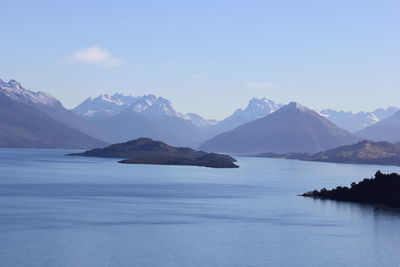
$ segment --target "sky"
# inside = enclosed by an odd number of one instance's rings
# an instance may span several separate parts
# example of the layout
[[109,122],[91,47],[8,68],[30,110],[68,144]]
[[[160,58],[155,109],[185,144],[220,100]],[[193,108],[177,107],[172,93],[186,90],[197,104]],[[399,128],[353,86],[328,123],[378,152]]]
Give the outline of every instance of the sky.
[[243,108],[252,97],[265,97],[279,103],[296,101],[314,109],[330,108],[355,111],[368,111],[376,108],[397,105],[400,98],[400,1],[368,0],[303,1],[299,0],[254,1],[250,0],[154,1],[36,1],[0,0],[2,12],[0,27],[0,78],[4,80],[15,79],[29,90],[49,92],[63,102],[67,108],[72,108],[88,97],[117,92],[134,95],[155,94],[169,99],[179,112],[195,112],[208,118],[221,119],[239,108]]

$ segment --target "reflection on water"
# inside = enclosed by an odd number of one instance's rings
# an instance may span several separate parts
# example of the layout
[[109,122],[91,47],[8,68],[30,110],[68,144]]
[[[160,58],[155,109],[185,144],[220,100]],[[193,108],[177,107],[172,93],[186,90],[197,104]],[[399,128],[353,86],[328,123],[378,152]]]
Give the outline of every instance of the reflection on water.
[[400,236],[400,213],[397,209],[352,203],[299,197],[297,194],[323,187],[330,188],[340,185],[348,185],[353,181],[372,176],[378,168],[384,171],[399,171],[398,167],[385,167],[304,162],[277,159],[239,158],[240,169],[212,169],[197,167],[130,165],[118,164],[112,159],[69,157],[62,156],[71,151],[0,149],[0,266],[159,266],[382,266],[400,266],[400,258],[397,253]]

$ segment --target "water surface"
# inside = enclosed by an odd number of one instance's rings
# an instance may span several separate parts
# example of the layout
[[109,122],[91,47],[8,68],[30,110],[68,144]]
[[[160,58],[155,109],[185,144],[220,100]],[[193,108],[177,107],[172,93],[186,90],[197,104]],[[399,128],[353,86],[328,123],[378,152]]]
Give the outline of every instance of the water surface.
[[317,200],[297,196],[297,194],[316,189],[348,185],[353,181],[372,176],[376,170],[399,172],[399,167],[318,163],[278,159],[238,158],[239,169],[214,169],[198,167],[138,165],[118,164],[115,159],[72,157],[65,157],[66,150],[42,150],[0,149],[0,266],[254,266],[400,266],[399,246],[400,242],[400,213],[395,210],[351,203]]

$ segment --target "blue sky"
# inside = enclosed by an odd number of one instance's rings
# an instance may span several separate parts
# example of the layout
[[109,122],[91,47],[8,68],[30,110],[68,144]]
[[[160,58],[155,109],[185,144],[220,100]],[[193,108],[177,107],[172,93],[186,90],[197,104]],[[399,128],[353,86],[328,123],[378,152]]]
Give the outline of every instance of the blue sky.
[[0,28],[0,78],[7,80],[13,78],[21,82],[27,89],[47,91],[57,97],[69,108],[75,106],[87,97],[116,91],[134,95],[153,93],[170,99],[181,112],[193,111],[210,118],[222,118],[240,107],[244,107],[251,97],[266,97],[281,103],[296,101],[315,109],[330,108],[357,111],[398,104],[400,93],[400,1],[359,1],[353,0],[339,1],[234,1],[62,1],[0,1],[2,12]]

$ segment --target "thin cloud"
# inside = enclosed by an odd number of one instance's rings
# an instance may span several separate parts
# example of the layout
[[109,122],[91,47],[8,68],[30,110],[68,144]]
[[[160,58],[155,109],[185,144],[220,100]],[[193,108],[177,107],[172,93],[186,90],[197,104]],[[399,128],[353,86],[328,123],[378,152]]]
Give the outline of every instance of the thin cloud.
[[267,81],[252,81],[245,83],[245,85],[246,88],[250,88],[263,89],[270,88],[274,85],[271,82]]
[[198,80],[202,78],[202,76],[198,74],[191,74],[190,78],[193,80]]
[[72,60],[76,62],[84,63],[85,64],[89,64],[100,65],[106,67],[115,67],[121,65],[122,61],[121,59],[112,56],[108,50],[106,49],[102,49],[97,46],[92,46],[72,53]]

